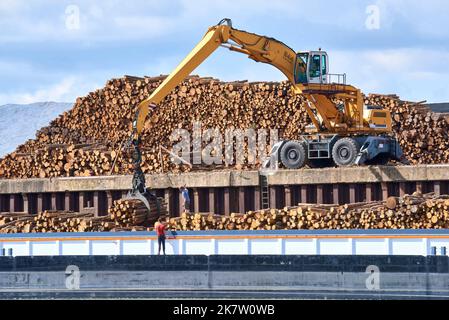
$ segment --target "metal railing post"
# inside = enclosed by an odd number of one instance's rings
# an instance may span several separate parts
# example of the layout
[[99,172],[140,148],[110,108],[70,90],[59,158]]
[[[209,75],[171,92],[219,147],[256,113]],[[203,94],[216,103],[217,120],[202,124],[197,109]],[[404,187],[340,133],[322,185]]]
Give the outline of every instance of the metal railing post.
[[431,247],[431,255],[436,256],[437,254],[437,247]]

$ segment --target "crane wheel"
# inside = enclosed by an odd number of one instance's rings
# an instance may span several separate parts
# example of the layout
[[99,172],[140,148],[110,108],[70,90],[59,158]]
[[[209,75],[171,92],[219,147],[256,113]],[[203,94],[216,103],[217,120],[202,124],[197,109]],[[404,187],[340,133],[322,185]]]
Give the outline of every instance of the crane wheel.
[[280,151],[280,159],[282,164],[288,169],[297,169],[301,168],[305,165],[306,161],[306,151],[304,146],[302,143],[295,141],[288,141],[284,145]]
[[335,143],[332,150],[332,156],[334,161],[337,166],[350,166],[354,164],[359,152],[359,148],[358,144],[354,139],[350,138],[342,138]]

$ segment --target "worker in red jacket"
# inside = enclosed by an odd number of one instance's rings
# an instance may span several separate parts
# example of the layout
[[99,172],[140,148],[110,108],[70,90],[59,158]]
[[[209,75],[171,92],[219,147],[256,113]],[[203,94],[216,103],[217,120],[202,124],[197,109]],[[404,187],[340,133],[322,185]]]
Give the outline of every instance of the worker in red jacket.
[[161,247],[162,246],[164,256],[165,254],[165,244],[166,234],[165,236],[166,225],[164,224],[164,220],[161,216],[158,221],[158,223],[156,223],[155,228],[158,238],[158,255],[160,255]]

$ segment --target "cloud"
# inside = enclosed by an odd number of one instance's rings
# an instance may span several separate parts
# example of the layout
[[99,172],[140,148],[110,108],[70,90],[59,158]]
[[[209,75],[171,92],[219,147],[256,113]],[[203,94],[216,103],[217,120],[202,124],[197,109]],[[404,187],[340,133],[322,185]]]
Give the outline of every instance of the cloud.
[[0,105],[9,104],[26,104],[45,101],[64,102],[75,102],[76,97],[85,95],[96,88],[100,87],[98,84],[92,83],[81,77],[77,76],[68,76],[57,82],[50,85],[41,87],[33,91],[29,92],[0,93]]
[[[63,0],[56,3],[51,0],[44,0],[32,2],[1,0],[0,5],[0,43],[22,43],[26,42],[33,43],[54,42],[63,43],[77,41],[95,41],[100,42],[121,40],[122,41],[149,39],[166,35],[174,31],[174,27],[178,27],[183,24],[174,13],[183,8],[175,9],[171,6],[179,6],[178,1],[151,1],[137,0],[132,1],[100,0],[95,2],[84,0],[71,1]],[[73,28],[72,21],[77,21],[77,26]]]
[[[55,5],[53,1],[47,0],[28,3],[25,7],[22,1],[1,0],[11,4],[0,10],[0,41],[14,43],[27,41],[34,42],[54,41],[63,42],[77,40],[102,41],[136,39],[149,39],[171,34],[187,32],[191,30],[204,30],[210,25],[218,22],[220,18],[228,17],[233,18],[237,23],[251,27],[257,24],[269,24],[277,20],[282,20],[285,15],[291,18],[300,19],[302,24],[306,22],[321,23],[328,23],[336,19],[328,19],[327,14],[311,15],[310,12],[315,12],[322,4],[313,4],[309,1],[282,0],[272,1],[240,0],[238,6],[230,4],[229,0],[211,0],[147,1],[139,0],[123,2],[119,1],[103,0],[94,2],[79,0],[74,2],[62,1]],[[66,19],[71,19],[76,14],[80,23],[78,29],[66,29]],[[69,5],[77,8],[76,12],[66,11]],[[339,15],[338,20],[347,22],[352,20]],[[332,8],[334,5],[328,5],[323,8]],[[327,13],[321,9],[321,13]]]
[[[148,75],[166,74],[172,71],[201,38],[207,28],[226,16],[233,19],[234,27],[274,37],[301,52],[321,47],[329,52],[333,71],[347,74],[350,81],[365,91],[398,92],[406,98],[415,99],[449,100],[448,84],[449,21],[446,16],[449,11],[449,0],[429,0],[425,2],[414,0],[337,0],[332,1],[284,0],[273,1],[239,0],[237,6],[226,0],[135,0],[131,1],[109,0],[74,0],[50,1],[0,0],[0,98],[25,101],[52,96],[51,89],[57,89],[53,97],[72,101],[76,95],[84,95],[110,78],[125,74]],[[238,54],[219,49],[193,73],[229,80],[247,79],[251,81],[266,80],[282,80],[284,76],[272,67],[255,63]],[[368,30],[365,26],[367,6],[373,4],[380,8],[380,30]],[[76,5],[79,9],[79,29],[66,28],[68,5]]]
[[5,77],[12,77],[20,71],[22,73],[26,73],[30,74],[32,70],[32,66],[28,63],[24,61],[18,61],[9,59],[7,60],[0,60],[0,74]]
[[447,83],[449,83],[449,52],[444,51],[409,48],[381,50],[366,50],[357,52],[349,51],[329,51],[331,73],[346,73],[348,82],[360,88],[365,92],[388,93],[398,93],[402,98],[414,101],[428,100],[430,102],[442,102],[449,101],[449,92]]
[[2,0],[0,3],[0,14],[6,14],[15,13],[19,11],[24,9],[26,5],[24,1],[20,0]]
[[176,29],[174,21],[170,18],[153,16],[139,16],[121,16],[113,18],[113,22],[116,29],[121,30],[132,30],[132,32],[127,32],[127,40],[136,39],[159,37],[165,34],[173,32]]
[[[160,39],[176,36],[190,39],[224,17],[232,18],[236,26],[256,32],[265,32],[273,36],[280,37],[294,46],[301,47],[308,45],[346,48],[363,46],[378,47],[418,46],[424,43],[447,46],[449,41],[449,23],[445,16],[449,9],[449,1],[429,0],[425,2],[414,0],[341,0],[329,1],[283,0],[271,1],[239,0],[238,6],[230,4],[229,0],[173,0],[169,1],[143,0],[126,1],[100,0],[95,2],[84,0],[55,2],[50,0],[44,0],[33,2],[2,0],[0,7],[0,43],[32,43],[53,42],[51,43],[130,41]],[[365,28],[367,16],[366,7],[374,4],[380,8],[381,28],[373,32]],[[72,29],[66,27],[66,22],[75,12],[65,12],[69,5],[78,7],[80,28]]]

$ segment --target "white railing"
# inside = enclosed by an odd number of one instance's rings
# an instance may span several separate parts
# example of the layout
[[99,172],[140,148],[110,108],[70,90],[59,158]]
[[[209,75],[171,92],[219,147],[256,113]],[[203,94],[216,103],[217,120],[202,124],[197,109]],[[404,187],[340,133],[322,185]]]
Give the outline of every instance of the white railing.
[[[230,254],[255,255],[261,254],[290,255],[419,255],[446,254],[444,249],[449,248],[449,230],[444,232],[419,230],[354,231],[311,231],[298,230],[294,231],[259,231],[247,232],[243,231],[219,232],[180,232],[176,234],[169,234],[166,243],[166,253],[177,255],[199,254],[203,255]],[[41,234],[17,235],[0,235],[0,255],[25,256],[90,255],[152,255],[157,254],[157,239],[152,233],[144,232],[132,232],[116,233],[105,233]]]
[[327,74],[326,76],[326,80],[328,84],[333,84],[346,85],[346,74]]

